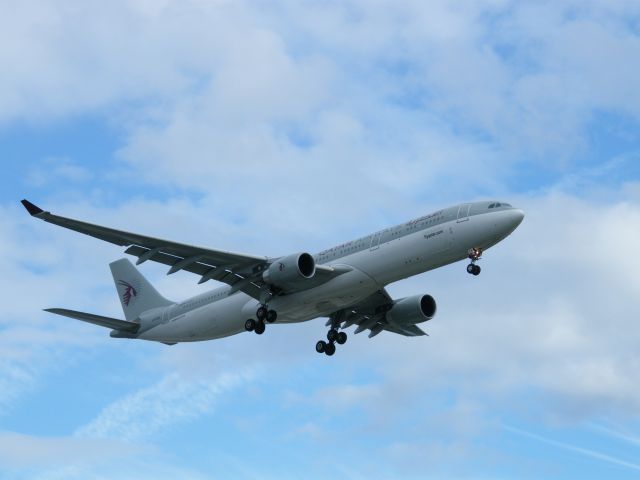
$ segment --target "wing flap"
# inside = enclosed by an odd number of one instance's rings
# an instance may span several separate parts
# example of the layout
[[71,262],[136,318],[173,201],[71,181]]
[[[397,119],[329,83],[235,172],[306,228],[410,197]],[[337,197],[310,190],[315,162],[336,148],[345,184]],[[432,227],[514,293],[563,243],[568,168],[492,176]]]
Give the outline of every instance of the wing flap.
[[358,325],[353,333],[357,334],[370,329],[369,338],[376,336],[384,330],[400,335],[412,337],[429,335],[415,325],[398,325],[390,323],[386,318],[386,312],[391,308],[393,301],[385,289],[380,289],[364,300],[346,309],[334,312],[327,324],[330,325],[335,321],[342,324],[342,329],[347,328],[353,325]]
[[135,333],[139,330],[140,326],[138,323],[131,322],[114,318],[101,316],[88,313],[65,309],[55,308],[45,309],[44,311],[94,324],[99,326],[128,332]]
[[398,326],[396,325],[388,324],[384,326],[384,330],[385,330],[402,335],[410,337],[421,336],[428,336],[428,334],[421,329],[415,325]]
[[[147,248],[137,245],[133,245],[126,249],[124,253],[142,258],[149,253],[147,260],[149,260],[173,267],[185,259],[181,256],[173,255],[160,250],[153,251]],[[184,266],[181,269],[201,276],[208,272],[214,265],[207,264],[200,262],[195,262]]]
[[[136,245],[128,247],[125,253],[142,258],[147,257],[146,259],[161,263],[170,267],[168,274],[176,273],[180,269],[201,276],[200,284],[211,279],[223,282],[245,293],[254,298],[259,299],[262,290],[261,286],[253,282],[248,278],[243,275],[223,266],[216,266],[214,259],[206,255],[193,255],[184,257],[170,254],[159,250],[153,251],[147,248]],[[243,274],[248,269],[251,271],[254,265],[250,265],[242,270]]]

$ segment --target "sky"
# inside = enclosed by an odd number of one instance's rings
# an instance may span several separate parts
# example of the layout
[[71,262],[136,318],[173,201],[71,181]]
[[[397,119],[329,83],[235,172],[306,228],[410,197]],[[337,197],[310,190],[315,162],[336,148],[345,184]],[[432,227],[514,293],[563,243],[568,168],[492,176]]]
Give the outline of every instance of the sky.
[[[0,249],[3,253],[0,287],[0,479],[287,479],[308,478],[383,479],[640,478],[640,280],[640,94],[640,4],[636,0],[488,1],[346,0],[338,1],[160,0],[68,1],[0,0]],[[481,276],[469,276],[462,261],[388,286],[393,298],[429,292],[438,302],[438,315],[424,326],[430,337],[407,338],[384,332],[372,339],[349,332],[349,341],[331,358],[314,353],[314,343],[326,334],[325,319],[268,328],[264,335],[243,334],[215,341],[170,346],[108,337],[108,330],[41,311],[58,306],[122,318],[107,263],[125,256],[120,248],[31,219],[18,202],[24,198],[61,215],[192,244],[268,256],[318,251],[456,203],[485,199],[505,200],[525,210],[525,221],[509,238],[483,255]],[[140,269],[168,299],[180,300],[215,287],[184,271],[168,277],[164,267],[145,263]]]

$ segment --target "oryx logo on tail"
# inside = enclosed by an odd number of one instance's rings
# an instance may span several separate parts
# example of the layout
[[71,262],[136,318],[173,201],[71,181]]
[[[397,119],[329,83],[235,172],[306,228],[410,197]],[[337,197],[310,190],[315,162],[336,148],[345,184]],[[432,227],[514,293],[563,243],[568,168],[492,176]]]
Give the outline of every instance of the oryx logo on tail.
[[120,279],[117,283],[125,288],[123,295],[123,302],[125,306],[129,306],[129,304],[133,297],[137,297],[137,291],[135,287],[129,283]]

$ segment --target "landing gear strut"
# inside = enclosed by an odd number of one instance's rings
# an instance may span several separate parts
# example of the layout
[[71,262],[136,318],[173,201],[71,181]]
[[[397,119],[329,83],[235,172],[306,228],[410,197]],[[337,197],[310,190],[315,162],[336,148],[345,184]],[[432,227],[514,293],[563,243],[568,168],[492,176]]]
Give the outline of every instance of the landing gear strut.
[[480,265],[476,265],[476,262],[481,258],[482,254],[482,249],[479,247],[474,247],[468,250],[468,258],[472,261],[467,267],[467,272],[475,276],[479,275],[481,271]]
[[337,318],[332,316],[329,323],[330,323],[331,327],[327,334],[327,341],[321,340],[316,343],[316,351],[319,353],[324,353],[328,356],[332,356],[336,350],[336,344],[343,345],[347,340],[347,334],[343,331],[338,331],[341,322]]
[[276,321],[277,317],[277,312],[274,310],[270,310],[267,305],[262,304],[256,311],[256,319],[248,319],[245,323],[245,330],[250,332],[253,331],[259,335],[263,334],[266,328],[265,320],[268,323],[272,323]]

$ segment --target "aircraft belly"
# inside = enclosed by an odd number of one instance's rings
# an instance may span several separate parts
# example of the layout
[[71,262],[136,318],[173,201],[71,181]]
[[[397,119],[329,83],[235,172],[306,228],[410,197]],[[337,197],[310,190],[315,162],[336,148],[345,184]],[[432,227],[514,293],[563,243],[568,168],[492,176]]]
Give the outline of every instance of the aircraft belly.
[[251,297],[242,294],[229,297],[188,312],[171,318],[163,324],[142,333],[138,338],[142,339],[169,342],[183,342],[207,340],[229,336],[244,331],[244,320],[241,313],[242,305]]
[[268,306],[278,312],[278,323],[287,323],[304,321],[321,316],[326,316],[336,311],[354,304],[364,299],[380,288],[380,285],[364,272],[355,269],[314,288],[288,295],[277,297],[270,302]]

